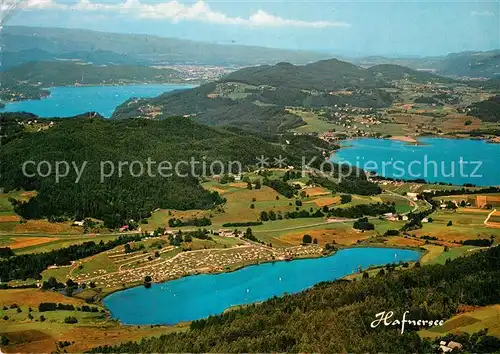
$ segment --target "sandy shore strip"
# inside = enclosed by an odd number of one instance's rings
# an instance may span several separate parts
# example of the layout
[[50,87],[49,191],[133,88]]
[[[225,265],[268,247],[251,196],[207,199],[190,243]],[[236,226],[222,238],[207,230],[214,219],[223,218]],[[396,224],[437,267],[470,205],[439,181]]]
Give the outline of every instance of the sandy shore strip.
[[418,143],[418,140],[415,138],[411,136],[393,136],[388,140],[393,140],[400,141],[408,143]]

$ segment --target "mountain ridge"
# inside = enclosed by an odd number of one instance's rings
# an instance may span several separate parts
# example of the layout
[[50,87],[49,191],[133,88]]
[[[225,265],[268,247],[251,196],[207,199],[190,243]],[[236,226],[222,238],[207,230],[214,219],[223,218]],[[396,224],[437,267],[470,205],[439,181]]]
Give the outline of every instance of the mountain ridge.
[[133,59],[146,62],[150,65],[173,64],[226,65],[245,65],[252,64],[273,63],[285,60],[301,63],[327,58],[328,54],[304,51],[300,51],[234,44],[217,44],[143,34],[134,34],[116,33],[77,29],[45,27],[13,26],[6,26],[3,31],[4,52],[39,49],[55,55],[80,51],[91,52],[98,50],[104,50],[120,55],[127,55]]

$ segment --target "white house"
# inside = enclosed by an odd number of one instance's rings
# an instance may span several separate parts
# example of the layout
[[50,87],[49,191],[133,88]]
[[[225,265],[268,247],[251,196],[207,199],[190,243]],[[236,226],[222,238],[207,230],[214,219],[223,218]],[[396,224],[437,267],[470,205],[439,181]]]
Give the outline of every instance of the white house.
[[416,197],[418,197],[418,193],[411,192],[407,192],[407,196],[413,200],[415,201],[419,198]]

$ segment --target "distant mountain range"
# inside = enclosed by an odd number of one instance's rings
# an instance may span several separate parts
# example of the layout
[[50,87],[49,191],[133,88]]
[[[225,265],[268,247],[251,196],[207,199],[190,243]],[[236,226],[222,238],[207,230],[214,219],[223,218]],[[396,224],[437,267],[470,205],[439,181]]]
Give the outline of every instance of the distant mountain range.
[[[289,50],[231,44],[219,44],[200,42],[142,34],[126,34],[99,32],[80,29],[33,27],[21,26],[8,26],[3,29],[2,36],[3,48],[2,71],[30,61],[43,61],[63,59],[75,59],[100,65],[106,64],[137,65],[178,65],[183,64],[229,66],[245,66],[286,62],[294,64],[305,64],[333,57],[339,54]],[[380,64],[396,64],[420,70],[428,70],[441,75],[476,78],[480,77],[493,78],[500,75],[500,49],[486,52],[462,52],[439,57],[409,58],[391,58],[376,56],[357,58],[344,57],[345,60],[363,67],[368,67]]]
[[381,64],[396,64],[420,70],[428,70],[441,75],[463,78],[491,78],[500,77],[500,50],[482,52],[467,52],[455,53],[440,57],[408,58],[367,57],[363,58],[352,58],[348,60],[356,64],[366,67]]
[[239,66],[287,61],[294,63],[305,63],[322,59],[329,58],[329,54],[286,50],[252,46],[216,44],[139,34],[124,34],[100,32],[80,29],[52,28],[16,26],[8,26],[3,29],[2,36],[4,56],[2,66],[4,70],[16,65],[35,60],[76,59],[85,60],[98,64],[138,64],[142,65],[187,64],[231,66]]

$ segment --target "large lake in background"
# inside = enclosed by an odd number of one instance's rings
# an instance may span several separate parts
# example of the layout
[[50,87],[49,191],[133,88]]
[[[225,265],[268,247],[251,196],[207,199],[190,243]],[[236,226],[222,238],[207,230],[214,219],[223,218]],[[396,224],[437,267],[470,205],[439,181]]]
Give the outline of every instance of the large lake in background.
[[5,108],[0,110],[0,112],[29,112],[37,115],[41,117],[69,117],[91,111],[95,111],[106,117],[110,117],[117,106],[129,99],[134,97],[139,98],[146,98],[155,97],[165,92],[181,89],[188,89],[195,86],[189,85],[159,84],[142,84],[140,85],[110,86],[76,86],[54,87],[49,89],[51,93],[49,97],[38,100],[29,100],[7,103]]
[[233,306],[258,302],[287,293],[299,292],[323,281],[329,281],[341,278],[358,270],[360,266],[364,269],[370,266],[381,265],[402,261],[416,261],[420,259],[420,252],[406,249],[380,248],[351,248],[341,250],[329,257],[277,262],[251,266],[232,272],[213,275],[206,274],[191,276],[152,285],[149,289],[141,286],[117,292],[105,297],[103,301],[113,317],[126,324],[142,325],[151,324],[174,324],[203,318],[220,313]]
[[[354,165],[358,164],[363,168],[377,172],[380,176],[405,179],[413,179],[422,178],[430,182],[444,182],[458,185],[469,184],[474,184],[479,186],[500,185],[500,144],[489,143],[483,140],[432,138],[420,138],[421,146],[398,141],[368,138],[363,138],[341,142],[343,147],[332,156],[332,160],[338,162],[347,162]],[[460,170],[460,158],[464,161],[462,172]],[[386,165],[385,170],[382,168],[384,161]]]

